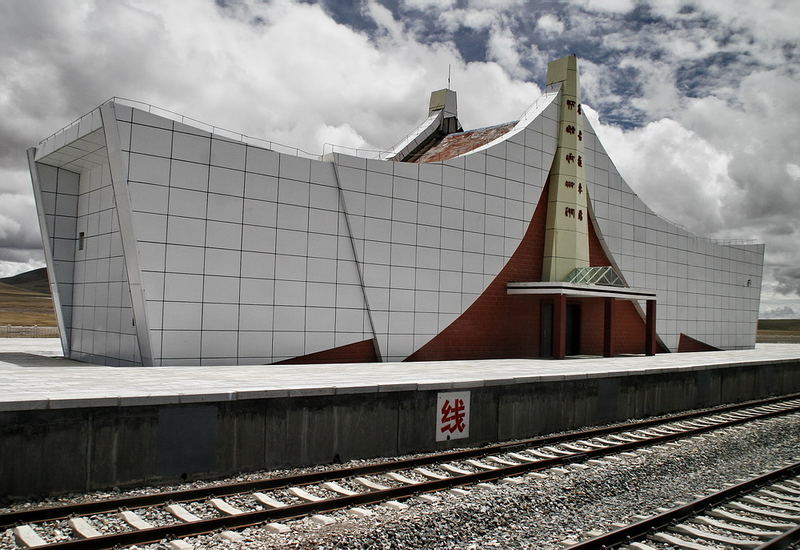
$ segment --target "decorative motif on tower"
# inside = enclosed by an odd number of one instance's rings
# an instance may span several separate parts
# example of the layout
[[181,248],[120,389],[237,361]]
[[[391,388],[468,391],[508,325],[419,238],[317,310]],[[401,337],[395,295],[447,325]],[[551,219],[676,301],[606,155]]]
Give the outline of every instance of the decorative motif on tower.
[[558,131],[557,151],[548,177],[549,189],[542,281],[563,281],[574,269],[589,266],[588,213],[588,191],[585,178],[584,153],[582,134],[582,110],[576,56],[567,56],[548,64],[547,85],[561,83],[560,117]]

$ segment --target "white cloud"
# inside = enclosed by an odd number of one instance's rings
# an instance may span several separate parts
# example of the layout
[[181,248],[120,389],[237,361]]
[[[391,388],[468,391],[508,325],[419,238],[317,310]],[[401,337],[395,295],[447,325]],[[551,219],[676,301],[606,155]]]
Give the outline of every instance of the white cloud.
[[543,33],[556,35],[561,34],[565,28],[564,24],[555,14],[545,14],[538,19],[535,27]]
[[43,267],[46,265],[42,258],[38,260],[35,260],[19,262],[11,261],[0,261],[0,278],[8,277]]
[[430,11],[439,11],[451,9],[456,4],[456,0],[402,0],[401,4],[408,9],[414,9],[425,12]]
[[587,115],[611,159],[623,177],[644,202],[658,214],[671,220],[702,236],[721,229],[723,216],[722,209],[724,195],[733,185],[727,173],[730,157],[715,149],[713,145],[673,120],[663,119],[652,122],[643,127],[626,131],[614,126],[604,125],[598,121],[596,111],[587,106]]
[[573,0],[573,3],[581,6],[588,10],[593,11],[619,14],[631,11],[635,6],[635,0]]
[[677,89],[675,76],[673,68],[668,63],[655,62],[641,59],[637,57],[624,57],[619,64],[620,69],[631,68],[636,70],[639,76],[637,80],[642,86],[641,94],[629,99],[630,104],[646,114],[650,120],[672,114],[681,109],[682,98]]
[[497,11],[504,11],[520,7],[525,5],[526,0],[468,0],[469,7],[473,9],[489,9]]
[[762,313],[760,314],[760,318],[767,319],[792,319],[800,317],[800,312],[789,306],[783,305],[785,306],[776,306],[766,310],[762,309]]
[[520,53],[518,49],[519,42],[509,28],[495,24],[491,28],[487,48],[487,57],[500,65],[513,76],[518,77],[525,77],[529,72],[522,66]]

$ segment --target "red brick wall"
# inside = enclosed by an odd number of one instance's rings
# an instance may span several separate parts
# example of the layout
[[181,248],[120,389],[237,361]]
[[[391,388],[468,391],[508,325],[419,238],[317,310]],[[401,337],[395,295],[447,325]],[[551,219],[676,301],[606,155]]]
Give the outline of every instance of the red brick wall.
[[[507,295],[506,284],[513,281],[541,281],[548,188],[547,184],[543,190],[529,226],[519,246],[506,265],[482,295],[457,319],[429,342],[409,357],[407,361],[536,357],[540,355],[540,310],[542,298],[531,295]],[[616,354],[643,353],[645,342],[645,323],[632,302],[617,300],[614,320]],[[603,343],[604,305],[602,299],[582,299],[573,301],[581,303],[581,354],[603,355]],[[590,266],[611,265],[590,222],[589,233]]]
[[682,333],[681,333],[679,338],[678,353],[689,352],[721,351],[720,349]]
[[[602,355],[604,342],[604,301],[601,299],[593,299],[582,299],[576,303],[581,303],[581,346],[580,353],[590,355]],[[617,308],[621,304],[617,301]],[[568,299],[568,304],[572,301]]]
[[345,363],[378,362],[374,339],[369,339],[363,341],[326,350],[282,361],[275,364],[312,364],[335,363]]

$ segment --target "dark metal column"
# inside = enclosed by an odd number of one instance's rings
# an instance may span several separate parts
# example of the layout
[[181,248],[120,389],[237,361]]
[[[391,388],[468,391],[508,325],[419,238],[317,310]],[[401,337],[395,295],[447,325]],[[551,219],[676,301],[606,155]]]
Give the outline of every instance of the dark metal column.
[[603,355],[606,357],[612,357],[614,354],[614,342],[613,335],[614,329],[615,303],[615,298],[604,298],[604,340]]
[[656,300],[647,300],[646,304],[646,324],[645,347],[645,354],[651,356],[656,354]]
[[566,296],[562,294],[554,296],[553,337],[553,357],[557,359],[563,359],[566,354]]

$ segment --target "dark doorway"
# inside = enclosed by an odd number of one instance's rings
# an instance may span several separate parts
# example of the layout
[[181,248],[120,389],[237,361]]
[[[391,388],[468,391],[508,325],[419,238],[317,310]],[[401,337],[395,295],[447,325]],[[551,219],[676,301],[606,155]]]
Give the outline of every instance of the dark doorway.
[[566,355],[578,355],[580,352],[580,343],[581,315],[580,304],[567,304],[566,313]]
[[540,344],[540,357],[551,357],[553,354],[553,315],[554,307],[552,303],[541,303],[540,328],[541,337]]

